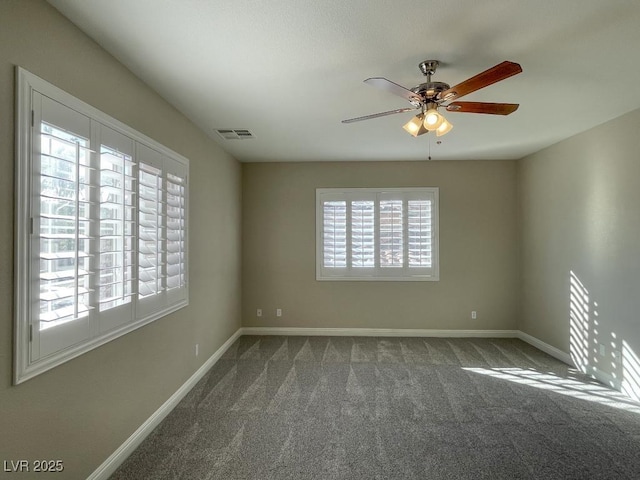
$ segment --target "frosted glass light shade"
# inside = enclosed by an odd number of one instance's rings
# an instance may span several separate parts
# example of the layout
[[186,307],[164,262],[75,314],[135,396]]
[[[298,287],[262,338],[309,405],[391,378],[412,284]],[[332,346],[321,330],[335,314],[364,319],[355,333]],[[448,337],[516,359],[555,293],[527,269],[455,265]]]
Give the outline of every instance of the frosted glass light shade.
[[454,126],[450,123],[443,117],[443,121],[441,125],[436,129],[436,134],[438,137],[444,135],[450,131],[453,127]]
[[422,134],[427,132],[423,124],[424,120],[424,116],[421,114],[416,116],[406,123],[403,127],[408,133],[415,137]]
[[430,131],[437,130],[444,121],[444,117],[438,113],[436,109],[431,108],[425,112],[424,117],[424,121],[423,123],[425,128]]

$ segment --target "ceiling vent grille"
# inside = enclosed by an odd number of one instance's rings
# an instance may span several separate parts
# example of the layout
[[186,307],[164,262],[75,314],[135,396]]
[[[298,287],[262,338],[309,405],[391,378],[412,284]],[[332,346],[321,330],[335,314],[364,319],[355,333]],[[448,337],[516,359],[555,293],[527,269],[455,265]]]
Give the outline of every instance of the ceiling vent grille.
[[223,139],[228,140],[238,140],[251,139],[255,138],[252,132],[246,129],[217,129],[216,131]]

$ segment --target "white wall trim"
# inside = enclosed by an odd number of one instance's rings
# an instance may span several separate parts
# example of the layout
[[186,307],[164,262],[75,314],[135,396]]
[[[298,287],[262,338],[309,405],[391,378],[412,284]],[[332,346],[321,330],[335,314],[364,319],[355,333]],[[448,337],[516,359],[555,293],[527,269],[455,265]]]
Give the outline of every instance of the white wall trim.
[[546,353],[559,360],[571,366],[576,367],[569,353],[567,353],[540,340],[539,339],[519,330],[517,337],[518,338]]
[[518,338],[519,331],[515,330],[448,330],[426,329],[385,329],[363,328],[315,328],[293,327],[242,327],[242,335],[279,335],[302,336],[369,336],[392,337],[458,337],[481,338]]
[[115,471],[133,452],[153,430],[175,407],[186,395],[204,376],[215,364],[232,344],[242,335],[242,331],[241,327],[175,392],[175,393],[148,418],[126,441],[95,470],[86,480],[107,480]]
[[293,327],[242,327],[242,335],[280,335],[303,336],[369,336],[392,337],[439,337],[462,338],[517,338],[533,346],[559,360],[571,366],[575,366],[569,354],[538,339],[520,330],[461,330],[417,329],[382,329],[360,328],[315,328]]
[[[197,383],[215,364],[232,344],[242,335],[265,335],[314,336],[369,336],[392,337],[438,337],[461,338],[517,338],[570,365],[574,365],[569,354],[562,351],[534,337],[519,330],[449,330],[427,329],[383,329],[361,328],[315,328],[293,327],[244,327],[237,330],[193,375],[159,408],[111,455],[89,476],[87,480],[107,480],[115,471],[133,452],[152,431],[175,407]],[[601,375],[602,380],[610,380],[605,375]]]
[[[590,365],[586,367],[586,374],[591,376],[601,383],[610,387],[618,391],[622,391],[622,384],[620,380],[603,371],[593,366]],[[640,399],[632,397],[631,395],[627,395],[636,400],[640,400]]]

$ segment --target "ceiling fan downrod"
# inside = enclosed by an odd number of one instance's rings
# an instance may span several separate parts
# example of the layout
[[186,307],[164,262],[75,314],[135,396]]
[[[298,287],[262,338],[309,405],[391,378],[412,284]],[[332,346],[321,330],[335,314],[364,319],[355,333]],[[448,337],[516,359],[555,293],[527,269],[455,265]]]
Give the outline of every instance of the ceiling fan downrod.
[[409,89],[418,95],[424,103],[440,103],[439,94],[444,91],[450,89],[449,85],[443,82],[436,82],[432,81],[432,75],[434,75],[439,65],[439,60],[425,60],[418,65],[420,70],[426,78],[426,82]]

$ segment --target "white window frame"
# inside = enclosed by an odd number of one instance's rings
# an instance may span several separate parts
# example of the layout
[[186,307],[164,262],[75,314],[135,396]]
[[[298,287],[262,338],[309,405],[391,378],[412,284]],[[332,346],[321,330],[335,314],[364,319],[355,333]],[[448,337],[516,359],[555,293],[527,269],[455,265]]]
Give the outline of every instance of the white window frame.
[[[435,187],[409,187],[405,188],[316,188],[316,280],[321,281],[439,281],[439,227],[438,223],[439,209],[439,189]],[[431,267],[409,267],[408,254],[407,209],[403,208],[403,237],[404,259],[402,267],[381,267],[379,244],[380,239],[379,216],[379,204],[381,199],[394,199],[402,200],[405,207],[409,200],[422,199],[431,201],[432,208],[431,215]],[[324,258],[324,228],[323,201],[346,201],[347,208],[350,201],[367,200],[374,202],[374,257],[375,267],[352,267],[351,262],[351,217],[347,213],[347,259],[345,267],[325,267],[323,262]]]
[[[16,67],[17,87],[15,133],[16,138],[15,167],[15,256],[14,279],[15,290],[14,367],[14,384],[19,384],[69,360],[184,307],[189,304],[188,279],[188,176],[189,160],[152,139],[21,68]],[[156,154],[164,176],[163,186],[166,190],[167,174],[178,176],[184,181],[184,200],[183,232],[183,264],[180,265],[183,283],[169,290],[165,289],[153,302],[146,298],[144,308],[138,300],[136,280],[130,304],[113,307],[114,312],[105,309],[105,314],[91,313],[81,339],[58,349],[48,349],[40,355],[40,293],[34,285],[39,285],[39,251],[34,253],[32,243],[34,232],[39,235],[38,224],[34,227],[33,207],[40,198],[35,186],[41,177],[33,167],[40,164],[40,155],[33,144],[40,140],[40,124],[34,99],[49,99],[65,108],[90,119],[91,129],[89,149],[94,168],[98,168],[102,138],[107,138],[109,130],[129,141],[132,148],[127,153],[132,155],[134,164],[141,148],[152,151]],[[137,278],[138,230],[138,204],[134,203],[136,212],[133,216],[134,247],[131,254],[133,274]],[[100,222],[100,203],[93,201],[91,208],[92,222]],[[100,256],[100,233],[93,237],[92,257]],[[54,326],[45,330],[56,331],[55,336],[66,335],[67,327]],[[99,305],[100,298],[96,287],[91,294],[93,307]],[[100,271],[99,260],[92,260],[93,275],[97,277]],[[167,219],[166,210],[162,222],[165,229]],[[166,246],[167,240],[163,239],[161,249]],[[94,184],[100,173],[90,181]],[[165,278],[167,267],[162,267]],[[99,285],[95,279],[92,285]],[[97,184],[96,189],[103,189]],[[134,167],[135,176],[138,170]]]

